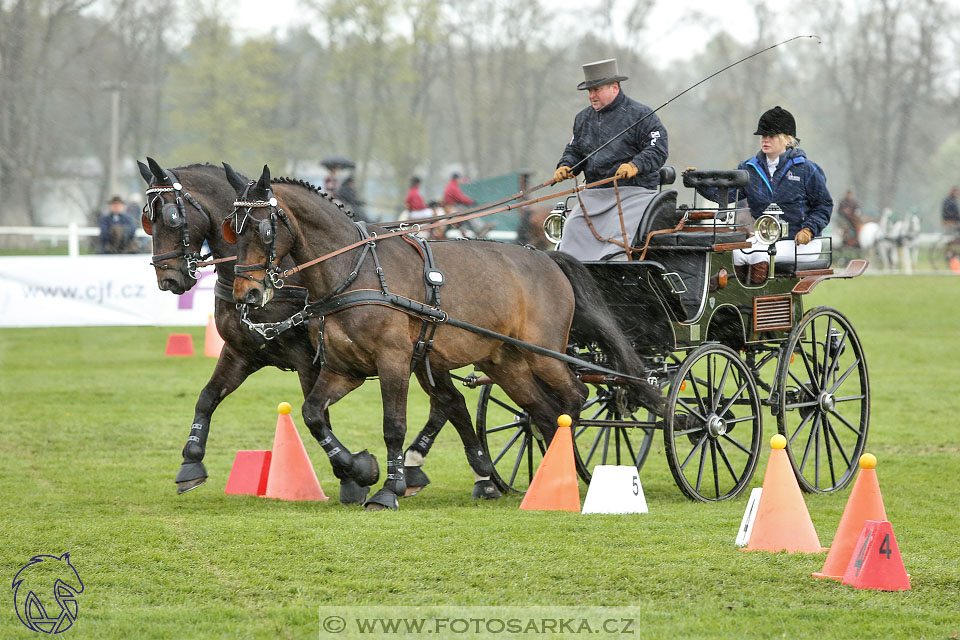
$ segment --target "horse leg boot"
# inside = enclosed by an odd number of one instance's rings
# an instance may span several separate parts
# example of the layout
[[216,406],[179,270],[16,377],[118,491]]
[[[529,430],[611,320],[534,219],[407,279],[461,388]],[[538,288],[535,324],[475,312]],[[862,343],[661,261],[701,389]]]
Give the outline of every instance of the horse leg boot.
[[[408,447],[404,453],[403,463],[406,485],[404,497],[409,497],[417,494],[431,482],[422,468],[426,457],[440,430],[447,418],[436,418],[432,409],[427,423],[417,436],[413,444]],[[439,427],[435,425],[439,422]]]
[[383,486],[364,503],[367,510],[399,509],[398,498],[406,493],[406,484],[403,460],[403,445],[406,428],[406,401],[408,390],[409,370],[402,366],[398,367],[396,363],[410,362],[408,357],[406,360],[388,357],[392,354],[385,354],[386,365],[382,360],[378,369],[381,380],[381,393],[383,408],[383,431],[387,452],[387,476]]
[[208,477],[208,473],[202,461],[205,453],[205,447],[209,431],[209,416],[195,417],[195,421],[192,425],[188,439],[182,451],[183,461],[176,477],[177,493],[182,494],[195,488],[205,483]]
[[257,367],[245,366],[245,360],[240,357],[226,344],[213,374],[199,395],[195,408],[195,414],[188,439],[182,451],[183,461],[176,477],[177,493],[182,494],[205,483],[208,473],[203,463],[212,414],[224,397],[233,392]]
[[[368,463],[364,462],[364,454],[368,455],[370,463],[374,466],[375,478],[367,483],[361,484],[351,476],[340,477],[340,486],[339,499],[341,504],[348,505],[362,505],[370,491],[370,485],[377,481],[379,474],[379,470],[375,456],[364,450],[356,454],[351,454],[351,471],[359,464],[359,473],[365,473],[364,468]],[[335,444],[331,451],[338,447],[345,450],[334,437]],[[329,411],[325,412],[327,422],[329,425]],[[343,462],[345,458],[338,458],[338,462]],[[335,467],[333,459],[331,457],[331,465]],[[341,453],[334,451],[335,456]],[[334,435],[331,430],[330,436]],[[329,456],[330,452],[325,449]]]

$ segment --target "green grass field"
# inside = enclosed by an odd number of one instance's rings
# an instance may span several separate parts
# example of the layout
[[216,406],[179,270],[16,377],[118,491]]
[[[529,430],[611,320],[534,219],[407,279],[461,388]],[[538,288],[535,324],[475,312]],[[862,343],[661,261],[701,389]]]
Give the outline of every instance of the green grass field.
[[[321,451],[302,424],[296,375],[270,369],[257,373],[216,411],[207,450],[208,484],[179,497],[173,484],[197,395],[213,368],[213,359],[163,357],[167,328],[127,328],[0,330],[0,476],[3,535],[0,567],[8,589],[16,572],[32,555],[69,553],[84,583],[77,622],[64,636],[78,638],[316,638],[319,631],[318,607],[433,605],[535,607],[574,615],[584,607],[627,607],[637,621],[630,638],[957,638],[960,630],[960,496],[957,467],[960,458],[960,278],[890,276],[824,283],[806,302],[840,307],[859,331],[868,356],[873,397],[868,450],[876,454],[883,496],[914,589],[905,593],[870,592],[812,579],[826,555],[740,553],[733,543],[747,498],[710,505],[687,502],[673,483],[658,439],[640,476],[651,512],[628,517],[518,511],[519,495],[483,503],[471,501],[472,478],[453,428],[443,432],[425,466],[434,483],[395,512],[369,513],[337,504],[337,484]],[[330,502],[292,503],[224,495],[223,490],[236,450],[271,448],[278,401],[292,402],[294,416]],[[367,446],[384,461],[377,382],[369,382],[331,409],[342,441],[357,449]],[[850,489],[836,495],[807,495],[807,504],[823,545],[831,542]],[[0,638],[33,637],[16,616],[12,590],[0,603]],[[411,391],[410,432],[418,430],[426,414],[426,397],[417,389]],[[765,416],[764,442],[776,431],[775,420]],[[193,327],[194,343],[202,347],[203,330]],[[766,452],[752,483],[762,482]]]

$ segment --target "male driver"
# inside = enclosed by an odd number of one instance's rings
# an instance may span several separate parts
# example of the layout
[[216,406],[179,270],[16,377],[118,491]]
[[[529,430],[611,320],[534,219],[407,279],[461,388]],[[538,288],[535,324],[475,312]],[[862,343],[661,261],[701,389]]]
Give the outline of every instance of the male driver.
[[[619,86],[627,77],[619,75],[616,59],[609,59],[583,65],[584,79],[576,88],[588,91],[590,104],[575,116],[572,139],[566,147],[554,175],[554,182],[560,182],[582,172],[588,184],[616,175],[628,243],[631,242],[644,211],[659,184],[659,171],[668,156],[667,131],[650,108],[626,96]],[[606,240],[611,239],[623,242],[623,234],[613,182],[583,192],[566,221],[559,249],[581,260],[597,260],[624,249]]]

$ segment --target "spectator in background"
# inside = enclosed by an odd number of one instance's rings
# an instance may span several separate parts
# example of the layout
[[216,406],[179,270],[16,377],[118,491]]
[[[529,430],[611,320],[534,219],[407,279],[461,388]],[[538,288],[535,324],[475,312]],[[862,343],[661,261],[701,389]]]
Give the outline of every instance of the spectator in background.
[[958,207],[958,194],[960,194],[960,188],[954,186],[950,191],[948,196],[944,200],[941,207],[942,225],[950,227],[956,227],[960,226],[960,207]]
[[860,228],[865,221],[860,214],[860,204],[853,198],[851,190],[847,189],[844,198],[838,203],[837,212],[844,225],[843,242],[844,246],[853,247],[858,247],[858,235]]
[[338,197],[340,187],[337,175],[337,169],[334,167],[328,167],[328,173],[324,180],[324,191],[328,194],[334,197]]
[[433,212],[426,204],[420,192],[420,187],[421,181],[419,177],[415,176],[411,178],[410,186],[405,199],[405,206],[408,213],[408,219],[415,219],[433,216]]
[[355,221],[367,221],[363,208],[365,203],[358,195],[353,186],[354,177],[351,173],[343,182],[340,186],[337,197],[348,208],[353,212]]
[[448,208],[460,205],[471,206],[475,204],[475,201],[465,194],[460,186],[462,179],[459,173],[453,173],[450,180],[445,187],[443,195],[443,205]]
[[98,221],[100,232],[100,253],[109,254],[136,253],[137,249],[134,239],[136,225],[133,218],[125,212],[125,203],[121,197],[114,195],[108,203],[108,213],[100,217]]
[[[454,213],[458,210],[467,207],[475,205],[477,202],[465,194],[460,186],[463,180],[459,173],[453,173],[450,180],[445,187],[443,195],[443,204],[444,210],[448,213]],[[485,237],[487,232],[494,226],[494,223],[489,223],[478,230],[475,220],[467,220],[457,225],[463,235],[481,238]]]

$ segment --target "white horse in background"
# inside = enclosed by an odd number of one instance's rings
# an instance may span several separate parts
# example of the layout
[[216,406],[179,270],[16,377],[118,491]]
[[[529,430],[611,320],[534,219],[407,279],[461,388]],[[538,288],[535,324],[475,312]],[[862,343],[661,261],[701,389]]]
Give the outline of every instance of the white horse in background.
[[875,255],[879,257],[882,268],[886,271],[898,269],[907,274],[911,274],[918,257],[919,247],[917,242],[921,228],[919,215],[912,213],[895,220],[891,208],[884,209],[879,222],[871,221],[864,223],[858,231],[858,244],[867,254],[868,259],[872,260]]

